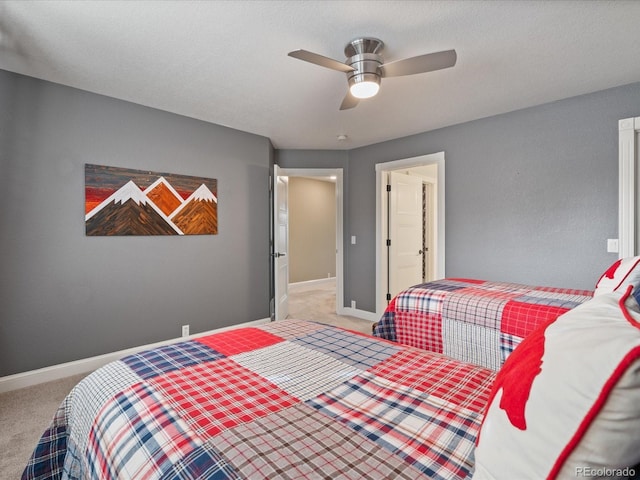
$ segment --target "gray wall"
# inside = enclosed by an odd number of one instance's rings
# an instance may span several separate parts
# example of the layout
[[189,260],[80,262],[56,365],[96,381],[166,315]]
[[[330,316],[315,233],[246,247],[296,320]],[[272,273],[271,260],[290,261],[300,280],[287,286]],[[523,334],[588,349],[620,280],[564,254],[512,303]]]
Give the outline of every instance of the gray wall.
[[[0,234],[0,376],[177,337],[183,324],[189,324],[194,333],[269,316],[269,243],[268,175],[273,153],[270,141],[266,138],[11,73],[0,71]],[[89,163],[218,178],[219,234],[214,236],[156,237],[86,237],[84,231],[84,163]]]
[[[606,253],[606,238],[617,238],[617,120],[640,115],[640,84],[634,84],[348,151],[273,150],[269,139],[62,86],[0,71],[0,252],[0,376],[176,337],[182,324],[190,324],[193,333],[269,316],[269,240],[268,177],[273,161],[284,168],[344,168],[344,304],[356,300],[359,309],[375,312],[375,164],[441,151],[446,152],[446,275],[589,289],[617,255]],[[84,237],[83,165],[91,163],[218,178],[220,235],[199,237]],[[350,245],[350,235],[357,235],[358,245]]]
[[[375,312],[375,164],[442,151],[446,154],[446,275],[564,287],[592,289],[599,276],[618,256],[606,252],[606,238],[618,238],[618,119],[640,115],[640,83],[620,87],[352,150],[348,152],[348,178],[345,182],[345,238],[355,234],[359,240],[357,246],[345,241],[345,302],[356,301],[359,309]],[[275,158],[287,158],[287,167],[314,167],[332,153],[278,151]]]

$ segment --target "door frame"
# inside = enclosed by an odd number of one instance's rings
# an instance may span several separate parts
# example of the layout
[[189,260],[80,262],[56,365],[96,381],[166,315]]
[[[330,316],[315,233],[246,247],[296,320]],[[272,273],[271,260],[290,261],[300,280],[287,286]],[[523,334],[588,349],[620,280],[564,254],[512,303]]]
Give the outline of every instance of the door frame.
[[[322,177],[335,176],[336,212],[336,314],[345,314],[344,297],[344,286],[343,269],[344,263],[343,210],[344,199],[343,190],[343,168],[279,168],[279,175],[290,177]],[[276,280],[276,273],[274,268],[274,285]],[[274,185],[276,180],[274,178]]]
[[636,177],[638,170],[639,145],[638,138],[640,134],[640,116],[618,120],[619,150],[619,230],[618,234],[619,240],[618,250],[619,258],[631,257],[637,255],[638,233],[637,235],[638,215],[640,208],[640,197],[637,192]]
[[387,305],[386,296],[386,285],[385,281],[387,270],[386,227],[387,223],[386,194],[386,184],[383,180],[387,172],[421,166],[437,164],[437,169],[436,224],[437,232],[434,248],[435,252],[434,279],[444,278],[445,274],[445,151],[409,158],[375,164],[376,176],[376,314],[379,318],[383,313]]

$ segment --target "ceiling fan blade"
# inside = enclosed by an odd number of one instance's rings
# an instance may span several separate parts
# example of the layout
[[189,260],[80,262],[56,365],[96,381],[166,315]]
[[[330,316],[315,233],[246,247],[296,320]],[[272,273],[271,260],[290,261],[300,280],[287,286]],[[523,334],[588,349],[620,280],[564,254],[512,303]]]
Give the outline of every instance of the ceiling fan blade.
[[454,49],[445,51],[427,54],[391,62],[380,66],[381,76],[385,77],[402,76],[423,73],[448,68],[454,66],[457,59],[457,55]]
[[359,102],[359,99],[354,96],[348,91],[344,98],[340,107],[340,110],[345,110],[353,108],[357,106]]
[[355,70],[354,68],[346,64],[330,58],[311,52],[300,49],[288,53],[289,56],[295,58],[315,64],[320,66],[339,71],[346,72],[350,72]]

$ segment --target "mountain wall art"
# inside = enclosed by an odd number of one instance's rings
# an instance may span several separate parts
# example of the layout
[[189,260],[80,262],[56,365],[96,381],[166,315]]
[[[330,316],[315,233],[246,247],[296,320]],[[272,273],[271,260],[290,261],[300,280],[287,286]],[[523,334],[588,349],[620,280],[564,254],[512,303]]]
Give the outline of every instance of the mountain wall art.
[[85,164],[85,224],[87,236],[171,235],[214,235],[218,233],[217,196],[217,180],[207,178],[113,167],[89,164]]

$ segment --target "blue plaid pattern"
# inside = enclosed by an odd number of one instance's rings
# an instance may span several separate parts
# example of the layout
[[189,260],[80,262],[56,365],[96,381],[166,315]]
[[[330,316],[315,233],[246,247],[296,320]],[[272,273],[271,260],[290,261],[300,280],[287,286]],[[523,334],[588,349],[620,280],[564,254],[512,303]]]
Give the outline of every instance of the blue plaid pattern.
[[455,293],[447,297],[444,303],[442,316],[447,319],[447,322],[443,322],[443,328],[448,321],[455,320],[461,321],[496,329],[500,330],[500,322],[503,310],[510,298],[502,298],[479,296],[470,296],[462,292],[458,294]]
[[61,478],[62,473],[65,460],[67,445],[67,431],[65,426],[52,426],[44,432],[22,475],[22,479],[55,478]]
[[86,464],[86,457],[84,457],[84,451],[80,450],[76,444],[73,441],[72,437],[67,438],[67,452],[64,465],[62,478],[66,480],[84,480],[83,471],[88,471]]
[[365,370],[374,365],[388,358],[400,349],[392,345],[386,344],[364,336],[359,336],[355,337],[351,334],[343,330],[326,328],[294,340],[292,341],[308,348],[324,353],[342,362],[362,370]]
[[578,295],[569,295],[550,292],[533,291],[528,294],[513,298],[513,300],[526,303],[533,304],[559,307],[562,308],[572,309],[584,302],[591,297],[587,297]]
[[237,474],[234,468],[225,461],[217,450],[210,443],[206,443],[193,451],[174,465],[168,472],[163,475],[162,480],[233,480],[241,478]]
[[177,416],[175,412],[167,406],[160,395],[149,386],[141,383],[117,396],[102,409],[90,434],[90,441],[88,451],[89,463],[93,468],[90,477],[96,480],[106,477],[117,478],[119,472],[125,472],[132,478],[156,478],[173,467],[171,466],[203,442],[191,434],[186,423]]
[[87,448],[90,429],[94,419],[104,404],[122,391],[140,382],[141,378],[137,375],[122,361],[116,361],[107,365],[85,377],[71,392],[64,403],[66,415],[75,426],[70,432],[71,441],[76,445],[79,452],[84,452]]
[[473,471],[472,453],[475,447],[475,440],[480,427],[481,415],[449,403],[436,397],[364,372],[350,381],[325,394],[306,402],[321,412],[337,419],[357,432],[399,456],[432,479],[464,479]]
[[163,346],[153,350],[146,351],[125,357],[121,360],[126,364],[143,379],[148,379],[164,373],[190,366],[207,361],[212,361],[223,357],[223,355],[200,343],[196,342],[182,342],[180,343]]
[[374,336],[386,339],[397,343],[397,331],[395,323],[395,311],[391,310],[386,310],[381,319],[375,326],[373,333]]
[[502,357],[502,364],[515,349],[520,343],[523,339],[520,337],[503,332],[500,332],[500,349]]
[[440,314],[442,311],[442,303],[447,293],[446,291],[438,291],[434,290],[427,293],[423,289],[417,288],[409,288],[396,298],[396,309],[404,311],[417,311],[425,313],[429,313]]
[[446,279],[438,280],[437,281],[429,282],[416,286],[416,288],[427,288],[435,290],[450,292],[469,287],[469,284],[463,281],[459,280]]

